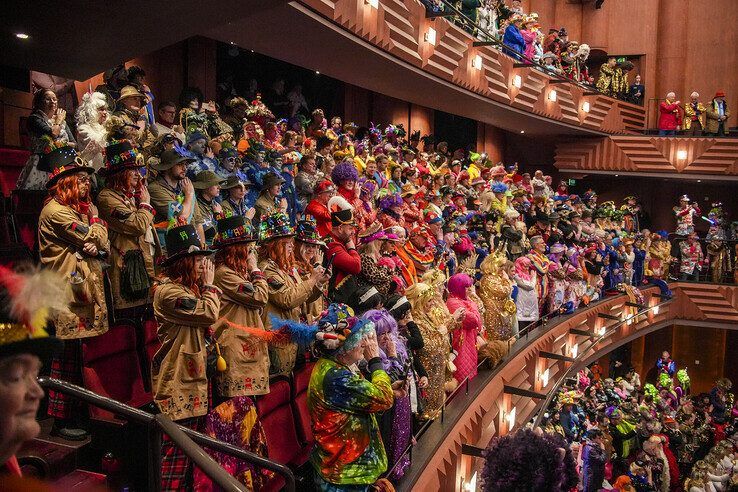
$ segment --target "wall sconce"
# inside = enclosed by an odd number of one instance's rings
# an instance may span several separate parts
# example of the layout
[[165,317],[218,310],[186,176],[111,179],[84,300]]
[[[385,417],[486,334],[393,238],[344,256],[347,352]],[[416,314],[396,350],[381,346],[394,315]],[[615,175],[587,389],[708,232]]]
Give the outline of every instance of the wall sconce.
[[652,311],[654,315],[658,315],[660,310],[660,306],[658,305],[657,305],[652,308]]
[[436,31],[433,27],[429,27],[427,32],[425,33],[424,38],[425,41],[435,46],[436,40]]
[[677,158],[681,160],[685,160],[687,158],[688,154],[686,150],[681,150],[677,151]]
[[476,491],[477,479],[477,472],[475,471],[470,480],[464,484],[463,490],[466,492],[474,492]]
[[551,90],[548,95],[548,97],[549,101],[554,102],[556,102],[557,98],[557,94],[556,90]]
[[590,103],[587,101],[586,101],[582,103],[582,111],[586,113],[589,113],[590,111]]
[[547,369],[543,371],[540,375],[540,379],[544,388],[548,385],[550,372],[549,374],[549,370],[547,367]]
[[576,358],[578,354],[578,344],[575,344],[571,346],[570,351],[570,356],[574,358]]
[[476,55],[472,60],[472,67],[473,67],[478,70],[481,70],[483,65],[483,61],[481,56],[480,55]]
[[626,325],[629,326],[633,324],[633,318],[635,317],[631,317],[626,320]]
[[517,88],[520,89],[522,86],[522,77],[519,75],[515,75],[513,78],[512,85]]
[[515,424],[516,420],[516,409],[514,406],[509,412],[508,411],[504,417],[504,418],[507,423],[508,428],[508,432],[512,430]]
[[600,336],[598,337],[604,336],[604,335],[606,332],[606,327],[604,326],[598,327],[595,331],[596,336]]
[[379,0],[364,0],[365,5],[368,5],[375,9],[377,9],[379,4]]

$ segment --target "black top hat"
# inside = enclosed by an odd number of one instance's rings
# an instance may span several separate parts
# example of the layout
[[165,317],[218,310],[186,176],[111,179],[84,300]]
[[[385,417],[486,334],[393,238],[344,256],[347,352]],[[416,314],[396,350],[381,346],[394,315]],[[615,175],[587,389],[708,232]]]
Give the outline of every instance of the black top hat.
[[98,173],[103,176],[109,176],[127,169],[144,167],[144,162],[138,151],[134,148],[128,140],[121,141],[109,144],[105,149],[105,167],[100,169]]
[[331,222],[333,227],[337,227],[343,225],[356,225],[356,222],[354,220],[353,211],[350,209],[343,209],[331,213]]
[[166,233],[165,241],[167,252],[167,256],[162,262],[162,266],[167,266],[173,263],[177,259],[189,256],[200,255],[211,255],[213,251],[200,249],[200,239],[193,225],[188,224],[169,229]]
[[299,221],[298,222],[296,230],[297,234],[295,240],[301,242],[321,246],[325,246],[325,244],[321,239],[319,234],[317,231],[316,221],[313,217],[309,216],[304,219]]
[[76,151],[73,147],[67,146],[63,146],[54,149],[42,156],[37,166],[38,170],[48,172],[50,175],[46,187],[50,188],[62,177],[80,172],[85,172],[90,175],[95,171],[94,168],[84,165],[82,160],[78,156]]
[[232,215],[234,216],[225,217],[217,220],[217,229],[218,231],[213,240],[213,247],[217,249],[233,244],[249,242],[256,242],[258,239],[258,234],[256,230],[249,221],[243,215]]
[[152,162],[151,166],[154,170],[161,171],[165,171],[172,168],[175,165],[183,162],[187,163],[194,162],[195,159],[186,155],[184,150],[169,149],[162,152],[161,154],[159,163],[153,164]]

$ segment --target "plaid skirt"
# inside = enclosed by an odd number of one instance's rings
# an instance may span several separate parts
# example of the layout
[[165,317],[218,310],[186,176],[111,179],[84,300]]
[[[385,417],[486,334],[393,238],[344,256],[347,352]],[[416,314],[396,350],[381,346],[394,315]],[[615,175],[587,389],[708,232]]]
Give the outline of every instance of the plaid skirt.
[[[162,455],[161,462],[161,492],[167,492],[184,491],[193,489],[193,464],[183,451],[164,433],[162,440],[162,444],[161,451]],[[175,423],[200,432],[204,428],[205,417],[196,417],[177,421]]]
[[[71,383],[79,386],[83,386],[82,372],[82,348],[80,339],[68,339],[63,341],[65,346],[62,351],[52,359],[51,366],[50,377]],[[81,401],[65,394],[55,391],[50,390],[49,394],[48,415],[60,419],[69,419],[74,415],[80,415],[82,407]]]

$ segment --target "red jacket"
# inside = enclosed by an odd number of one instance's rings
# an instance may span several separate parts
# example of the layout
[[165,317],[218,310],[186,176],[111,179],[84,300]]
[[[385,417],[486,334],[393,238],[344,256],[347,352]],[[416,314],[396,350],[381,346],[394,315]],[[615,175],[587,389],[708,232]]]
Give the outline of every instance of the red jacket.
[[658,128],[661,130],[675,130],[681,125],[681,115],[679,112],[679,106],[673,103],[669,104],[668,101],[660,102],[660,115]]
[[316,220],[317,230],[321,237],[325,237],[331,234],[332,225],[331,224],[331,216],[327,206],[316,199],[310,201],[305,210],[305,214],[312,215]]
[[338,285],[346,276],[359,274],[361,270],[361,259],[359,254],[355,249],[347,250],[346,246],[333,236],[333,240],[328,244],[326,256],[328,259],[332,259],[332,264],[334,285]]

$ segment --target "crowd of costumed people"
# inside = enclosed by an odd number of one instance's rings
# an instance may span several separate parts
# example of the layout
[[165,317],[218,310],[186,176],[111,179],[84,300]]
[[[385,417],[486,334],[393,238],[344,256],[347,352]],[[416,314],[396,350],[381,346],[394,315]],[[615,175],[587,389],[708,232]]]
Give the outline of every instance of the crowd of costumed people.
[[[316,359],[307,398],[316,442],[311,459],[321,490],[361,490],[390,471],[386,483],[397,482],[407,471],[414,426],[439,416],[447,394],[476,375],[480,358],[497,365],[522,327],[546,317],[570,313],[605,296],[624,292],[637,302],[643,285],[657,285],[665,297],[671,295],[666,280],[676,264],[684,280],[695,280],[708,271],[722,279],[730,275],[727,221],[718,203],[709,213],[711,246],[706,257],[693,229],[700,208],[683,195],[674,211],[676,235],[648,230],[637,196],[601,203],[592,189],[578,195],[540,171],[491,161],[487,154],[467,148],[452,149],[438,137],[407,131],[401,124],[359,126],[315,109],[304,116],[304,100],[276,90],[249,100],[236,95],[216,104],[194,88],[184,90],[178,103],[155,101],[141,68],[120,66],[105,72],[105,83],[84,95],[74,118],[60,109],[54,91],[38,90],[28,122],[32,154],[17,183],[22,190],[46,190],[47,198],[39,219],[37,240],[41,267],[64,278],[71,305],[51,315],[52,332],[64,345],[50,363],[52,377],[82,386],[82,341],[92,349],[113,324],[123,319],[138,325],[155,318],[161,345],[150,364],[153,395],[157,409],[178,423],[266,455],[268,448],[251,398],[269,393],[270,376],[287,375]],[[79,402],[52,390],[47,413],[55,419],[53,433],[68,439],[84,439],[88,433]],[[162,449],[162,490],[176,490],[203,478],[181,450],[166,439]],[[248,442],[234,430],[245,421],[253,423]],[[264,477],[248,469],[238,476],[256,483]],[[351,453],[340,446],[352,442]]]

